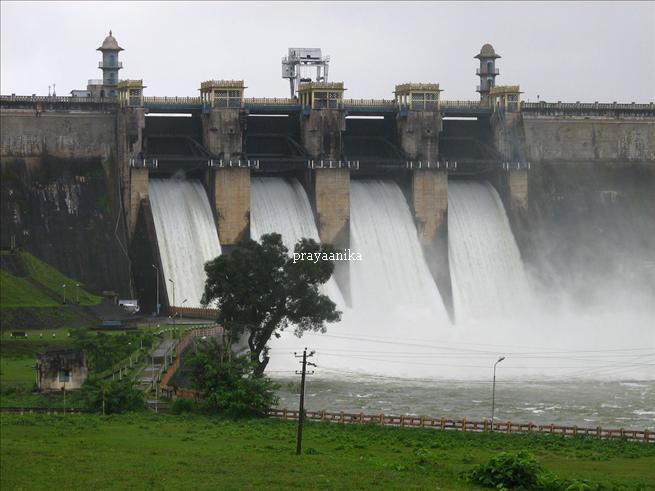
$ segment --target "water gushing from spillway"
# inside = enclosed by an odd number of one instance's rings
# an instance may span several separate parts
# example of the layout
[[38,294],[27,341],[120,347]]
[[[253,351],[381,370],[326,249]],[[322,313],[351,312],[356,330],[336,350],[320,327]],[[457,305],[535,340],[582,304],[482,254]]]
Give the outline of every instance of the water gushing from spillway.
[[434,317],[434,323],[448,324],[447,314],[439,292],[425,260],[411,212],[403,194],[397,184],[391,181],[370,180],[364,181],[352,180],[351,185],[351,248],[362,254],[364,260],[355,262],[350,265],[353,302],[353,309],[374,312],[381,309],[402,311],[405,315],[409,313]]
[[[397,377],[420,379],[467,379],[486,384],[494,362],[501,354],[506,356],[501,368],[504,380],[529,377],[544,379],[610,378],[623,377],[652,378],[652,351],[655,339],[652,321],[639,312],[622,311],[585,315],[564,305],[553,305],[550,297],[542,298],[532,291],[502,204],[495,190],[488,183],[450,182],[449,222],[451,273],[455,299],[456,326],[450,325],[424,259],[408,205],[397,185],[391,182],[351,180],[351,248],[362,254],[362,261],[350,263],[353,308],[345,309],[343,322],[328,325],[326,334],[307,333],[300,339],[288,334],[272,342],[270,374],[279,377],[290,376],[297,367],[293,355],[304,347],[316,350],[317,376],[346,382],[353,392],[362,384]],[[616,335],[619,324],[626,335]]]
[[[270,233],[279,233],[285,246],[292,252],[296,243],[303,238],[310,238],[320,243],[319,236],[310,204],[304,189],[297,179],[287,179],[271,177],[252,177],[251,182],[251,238],[258,240],[262,235]],[[346,305],[336,280],[332,277],[322,288],[323,293],[328,295],[341,309]]]
[[398,185],[391,181],[367,180],[352,180],[351,185],[351,250],[361,255],[361,261],[349,262],[353,307],[344,309],[343,322],[328,325],[326,334],[306,333],[300,339],[288,333],[271,342],[272,359],[269,367],[272,373],[296,369],[293,352],[300,352],[305,345],[317,350],[323,369],[352,370],[362,373],[409,375],[418,371],[407,364],[388,363],[379,357],[381,347],[388,349],[389,338],[410,340],[415,339],[436,339],[438,330],[451,328],[443,302],[426,263],[408,203]]
[[215,222],[205,190],[199,180],[188,180],[173,177],[169,179],[149,179],[149,194],[163,270],[162,274],[169,300],[174,306],[199,307],[204,288],[206,276],[204,269],[204,263],[222,254]]
[[501,200],[495,189],[488,182],[464,181],[451,181],[448,187],[448,248],[454,309],[457,322],[473,319],[484,319],[516,316],[527,309],[530,301],[530,288],[517,245]]

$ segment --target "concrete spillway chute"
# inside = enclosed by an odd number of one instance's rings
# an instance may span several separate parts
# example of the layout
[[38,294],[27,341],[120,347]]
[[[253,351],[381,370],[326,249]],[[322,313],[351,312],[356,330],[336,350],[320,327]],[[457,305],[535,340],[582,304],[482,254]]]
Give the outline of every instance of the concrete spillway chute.
[[282,59],[282,78],[289,79],[290,85],[290,94],[292,98],[297,94],[298,87],[301,82],[328,82],[329,56],[322,56],[321,48],[289,48],[288,55]]

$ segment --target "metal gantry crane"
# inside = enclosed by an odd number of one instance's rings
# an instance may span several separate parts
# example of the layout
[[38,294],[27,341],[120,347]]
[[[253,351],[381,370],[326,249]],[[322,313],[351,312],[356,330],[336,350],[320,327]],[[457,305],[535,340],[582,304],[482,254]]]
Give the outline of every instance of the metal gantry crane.
[[[329,56],[322,56],[321,48],[289,48],[288,55],[282,59],[282,78],[289,79],[290,85],[290,95],[292,99],[297,93],[299,84],[303,82],[328,82]],[[315,78],[311,77],[315,74]]]

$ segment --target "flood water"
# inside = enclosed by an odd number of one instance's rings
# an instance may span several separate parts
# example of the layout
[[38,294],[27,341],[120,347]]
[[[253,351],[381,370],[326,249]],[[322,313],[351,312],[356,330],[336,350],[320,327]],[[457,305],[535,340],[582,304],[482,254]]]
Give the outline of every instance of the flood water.
[[[655,381],[599,381],[581,380],[563,381],[496,380],[496,420],[542,424],[576,425],[580,427],[598,427],[655,430]],[[309,410],[341,411],[370,414],[409,415],[421,415],[454,419],[482,420],[491,417],[492,381],[417,380],[352,376],[354,377],[334,376],[327,377],[307,376],[305,408]],[[281,386],[278,392],[280,398],[279,407],[298,409],[299,377],[273,377]]]

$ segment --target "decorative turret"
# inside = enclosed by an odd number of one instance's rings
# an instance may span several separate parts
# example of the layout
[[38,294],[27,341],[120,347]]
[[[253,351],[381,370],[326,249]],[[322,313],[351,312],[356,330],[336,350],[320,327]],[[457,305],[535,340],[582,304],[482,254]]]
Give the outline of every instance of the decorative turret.
[[483,102],[489,102],[489,90],[495,86],[495,79],[498,74],[499,76],[499,71],[495,66],[495,59],[502,57],[497,54],[491,44],[484,44],[481,49],[480,53],[473,57],[480,60],[480,66],[476,71],[476,75],[480,76],[480,84],[477,88],[477,90],[480,94],[480,100]]
[[103,71],[103,93],[100,95],[107,97],[117,97],[117,86],[119,81],[118,72],[122,67],[122,62],[118,61],[119,52],[123,50],[118,44],[116,39],[112,35],[111,29],[108,36],[104,40],[101,46],[97,50],[102,52],[103,58],[98,67]]

